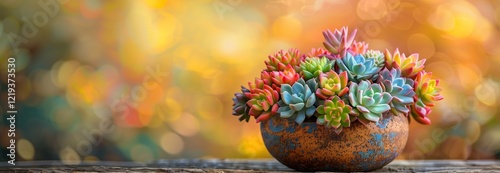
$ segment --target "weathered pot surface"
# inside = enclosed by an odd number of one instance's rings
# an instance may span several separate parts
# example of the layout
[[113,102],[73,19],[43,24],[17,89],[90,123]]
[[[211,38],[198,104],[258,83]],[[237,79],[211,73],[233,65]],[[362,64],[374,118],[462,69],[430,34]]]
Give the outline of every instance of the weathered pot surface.
[[318,125],[314,122],[305,122],[300,125],[291,120],[274,117],[261,123],[261,131],[264,142],[270,154],[280,162],[290,168],[300,171],[369,171],[381,168],[394,160],[405,147],[408,136],[408,121],[406,116],[396,116],[391,113],[384,113],[383,118],[377,123],[370,123],[366,126],[357,121],[351,123],[351,127],[345,128],[340,134],[336,134],[333,129]]

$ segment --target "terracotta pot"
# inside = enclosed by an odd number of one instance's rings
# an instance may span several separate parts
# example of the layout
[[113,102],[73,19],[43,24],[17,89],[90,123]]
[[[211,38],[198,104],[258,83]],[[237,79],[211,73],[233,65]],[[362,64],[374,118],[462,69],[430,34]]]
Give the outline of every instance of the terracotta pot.
[[290,168],[300,171],[369,171],[381,168],[394,160],[405,147],[409,132],[407,116],[396,116],[391,113],[385,113],[378,123],[369,123],[367,127],[356,120],[349,128],[344,128],[340,134],[336,134],[332,129],[326,128],[322,125],[318,125],[314,122],[305,122],[300,125],[291,120],[274,117],[261,123],[261,131],[263,139],[267,149],[273,157],[283,164]]

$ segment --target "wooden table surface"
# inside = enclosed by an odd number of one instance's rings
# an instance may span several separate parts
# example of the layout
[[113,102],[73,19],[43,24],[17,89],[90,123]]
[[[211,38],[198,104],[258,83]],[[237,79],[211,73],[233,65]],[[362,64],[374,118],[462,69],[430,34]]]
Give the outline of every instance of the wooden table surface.
[[[161,160],[146,164],[127,162],[109,162],[105,161],[97,162],[88,162],[77,165],[66,165],[58,161],[34,161],[16,162],[15,167],[5,162],[0,163],[0,172],[24,172],[28,171],[41,172],[109,172],[291,172],[293,171],[273,159],[181,159],[175,160]],[[450,160],[396,160],[383,168],[374,172],[468,172],[500,172],[500,160],[484,160],[472,161]]]

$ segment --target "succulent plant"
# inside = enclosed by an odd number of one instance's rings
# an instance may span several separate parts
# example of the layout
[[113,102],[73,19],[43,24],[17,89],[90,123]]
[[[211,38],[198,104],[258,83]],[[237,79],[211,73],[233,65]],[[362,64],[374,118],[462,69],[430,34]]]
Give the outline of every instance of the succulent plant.
[[438,87],[439,81],[440,80],[432,79],[432,73],[427,73],[424,71],[422,71],[417,74],[415,81],[414,88],[415,93],[414,99],[414,103],[412,106],[411,114],[416,121],[423,124],[431,124],[431,120],[426,116],[431,112],[430,107],[433,107],[435,101],[443,100],[443,96],[439,95],[442,89]]
[[360,42],[354,41],[352,45],[349,47],[348,52],[355,55],[360,54],[365,54],[367,50],[368,46],[368,44],[364,42]]
[[377,67],[383,67],[385,64],[385,57],[383,53],[377,50],[370,50],[372,49],[368,50],[363,54],[365,58],[370,59],[374,59]]
[[336,133],[338,134],[342,131],[343,127],[350,127],[350,122],[351,122],[349,114],[351,112],[352,108],[337,96],[333,96],[331,100],[326,100],[323,105],[318,106],[316,110],[318,114],[317,119],[317,124],[325,125],[327,127],[332,127],[334,128]]
[[376,77],[378,72],[379,72],[380,68],[375,65],[375,63],[374,59],[368,59],[364,57],[360,54],[354,56],[349,53],[347,53],[345,57],[338,61],[336,61],[339,68],[340,72],[344,72],[343,71],[347,72],[350,81],[352,81],[357,82],[361,80],[371,79],[374,77]]
[[250,106],[247,105],[248,100],[250,100],[244,95],[247,95],[251,91],[246,88],[242,86],[241,87],[241,93],[235,93],[233,99],[233,110],[232,114],[236,116],[240,116],[239,121],[243,121],[244,119],[247,123],[249,121],[250,117],[249,113],[250,109]]
[[281,85],[281,96],[282,100],[278,102],[279,106],[278,112],[281,118],[293,118],[299,125],[305,120],[306,116],[311,117],[315,113],[316,107],[313,105],[316,101],[316,97],[311,88],[313,88],[317,85],[314,79],[308,80],[307,83],[301,78],[295,83],[291,86],[287,84]]
[[391,110],[395,115],[402,114],[406,115],[409,111],[408,106],[414,103],[413,97],[416,93],[413,91],[413,87],[414,83],[413,80],[401,76],[401,73],[399,69],[393,69],[389,71],[385,67],[380,73],[378,80],[378,83],[381,83],[383,90],[389,93],[392,97],[391,105]]
[[283,84],[287,84],[291,85],[297,81],[300,77],[299,75],[291,65],[287,65],[287,67],[283,70],[285,71],[276,71],[270,72],[270,74],[272,82],[272,87],[280,93],[282,83]]
[[300,64],[300,68],[302,73],[303,79],[308,80],[312,78],[317,77],[322,73],[330,71],[332,67],[332,63],[328,58],[324,57],[319,58],[317,57],[308,57]]
[[340,133],[343,128],[349,127],[351,123],[357,120],[366,125],[371,122],[378,122],[384,113],[390,111],[395,115],[411,115],[418,123],[431,124],[428,116],[435,101],[443,99],[440,93],[439,80],[431,79],[432,75],[423,71],[425,59],[419,60],[419,54],[404,55],[397,49],[391,54],[388,50],[382,51],[368,49],[368,44],[364,42],[358,42],[354,40],[357,30],[348,33],[348,28],[344,27],[333,32],[327,30],[322,33],[325,39],[323,43],[325,48],[313,48],[307,55],[299,53],[298,49],[281,50],[269,56],[269,60],[265,61],[266,67],[261,73],[260,78],[256,78],[254,83],[250,82],[248,88],[242,87],[240,92],[235,94],[233,100],[233,115],[239,116],[240,121],[249,121],[252,115],[258,123],[276,115],[282,118],[286,118],[299,124],[305,121],[308,117],[320,124],[333,129],[336,133]]
[[308,57],[321,57],[326,56],[330,54],[331,53],[326,50],[322,48],[316,48],[318,49],[312,48],[310,52],[308,53]]
[[[266,80],[261,79],[257,78],[256,78],[254,83],[250,82],[248,82],[249,87],[250,93],[248,93],[245,93],[248,99],[250,95],[251,92],[252,94],[252,92],[256,92],[256,90],[260,89],[264,89],[265,84],[266,85],[271,85],[266,83]],[[264,74],[263,72],[262,74]]]
[[419,60],[419,55],[415,53],[416,54],[412,54],[406,58],[405,54],[400,54],[399,50],[397,48],[393,54],[391,54],[387,49],[385,52],[385,65],[389,70],[393,68],[396,68],[401,70],[403,76],[406,77],[410,78],[415,79],[415,77],[419,72],[423,70],[425,61],[427,61],[425,59]]
[[371,84],[367,81],[362,81],[358,84],[352,81],[349,89],[349,93],[348,97],[351,104],[355,110],[353,111],[359,114],[358,118],[363,124],[367,124],[370,121],[377,122],[381,117],[383,112],[390,110],[389,104],[392,98],[390,94],[383,91],[381,86],[378,84]]
[[340,97],[348,93],[349,89],[347,86],[348,80],[347,74],[345,71],[338,74],[335,71],[331,70],[330,71],[326,73],[322,73],[320,76],[320,80],[319,87],[316,91],[317,98],[318,97],[324,100],[325,100],[334,96],[340,96]]
[[323,35],[326,41],[324,42],[323,43],[324,47],[333,54],[336,55],[340,55],[340,57],[344,57],[347,52],[347,49],[350,48],[354,40],[357,30],[353,30],[352,34],[348,35],[348,27],[344,27],[340,30],[335,30],[333,33],[329,30],[323,32]]
[[256,79],[256,83],[254,84],[249,83],[250,88],[250,92],[245,94],[247,98],[249,98],[247,104],[250,108],[249,113],[250,116],[254,116],[256,119],[256,123],[261,121],[266,120],[276,113],[278,109],[278,105],[277,103],[279,100],[279,95],[277,91],[272,88],[268,85],[265,85],[263,81],[259,79]]
[[273,55],[269,55],[269,61],[265,61],[265,63],[267,67],[267,71],[284,71],[287,65],[291,65],[293,67],[298,67],[298,66],[300,62],[301,56],[298,50],[296,49],[289,49],[288,51],[284,51],[282,50],[278,52]]
[[273,72],[269,72],[264,70],[262,71],[261,72],[261,76],[260,80],[266,85],[272,86],[273,82],[272,81],[271,73]]

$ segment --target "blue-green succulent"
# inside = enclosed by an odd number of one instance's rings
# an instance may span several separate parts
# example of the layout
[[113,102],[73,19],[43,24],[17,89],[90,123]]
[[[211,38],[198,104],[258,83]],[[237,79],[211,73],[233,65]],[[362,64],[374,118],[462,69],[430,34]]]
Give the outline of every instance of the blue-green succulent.
[[381,117],[383,113],[391,109],[389,103],[391,102],[392,98],[390,94],[383,91],[382,87],[378,84],[372,84],[368,81],[360,81],[359,84],[352,82],[349,89],[349,93],[348,97],[354,112],[358,114],[357,119],[364,124],[367,124],[369,121],[378,122]]
[[278,112],[281,118],[290,118],[294,119],[299,125],[304,121],[306,117],[311,117],[315,112],[316,108],[313,104],[317,101],[314,92],[317,87],[317,82],[313,79],[309,80],[306,82],[301,78],[295,83],[291,86],[288,84],[281,84],[281,96],[282,100],[278,102],[279,107]]
[[410,111],[408,106],[414,103],[413,95],[414,97],[415,93],[413,90],[414,83],[411,79],[401,76],[401,71],[398,69],[393,69],[389,71],[386,68],[380,72],[379,75],[378,83],[381,83],[384,91],[388,92],[392,97],[391,106],[391,110],[395,115],[402,114],[406,114]]
[[359,54],[355,56],[347,52],[346,56],[336,62],[339,68],[339,72],[347,71],[350,82],[351,81],[357,82],[363,80],[374,79],[378,76],[377,74],[380,70],[381,68],[377,66],[376,67],[375,60],[370,58],[365,58],[363,55]]

